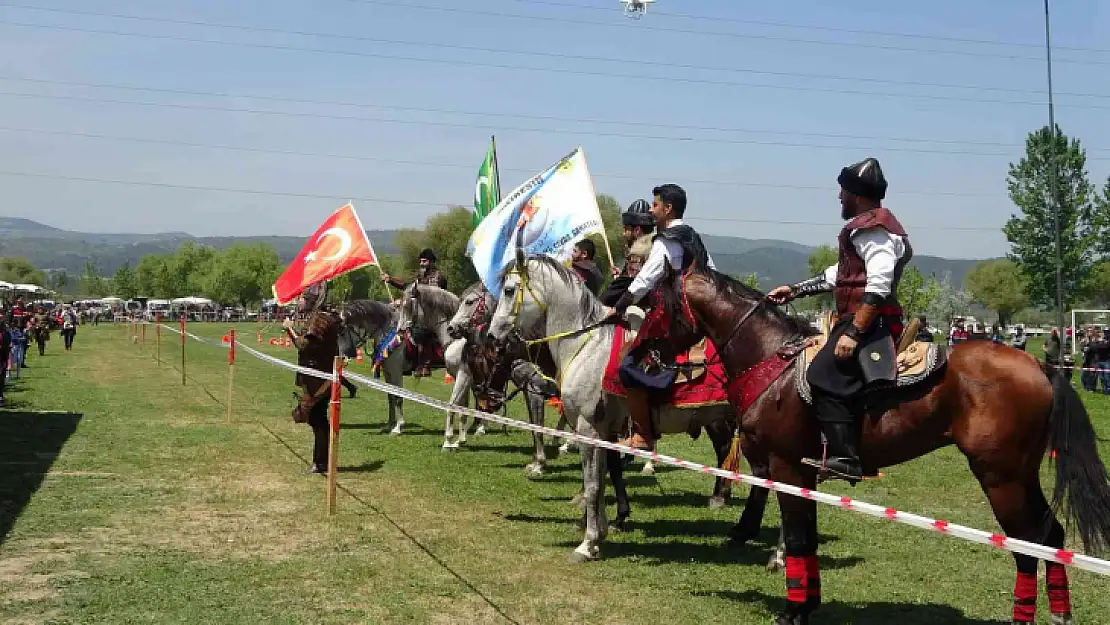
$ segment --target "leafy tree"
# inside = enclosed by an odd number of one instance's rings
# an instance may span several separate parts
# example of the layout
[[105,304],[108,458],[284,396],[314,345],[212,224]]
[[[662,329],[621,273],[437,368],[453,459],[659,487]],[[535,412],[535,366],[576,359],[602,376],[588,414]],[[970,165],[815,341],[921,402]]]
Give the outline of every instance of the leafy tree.
[[1014,262],[1008,259],[980,261],[965,277],[965,285],[973,300],[998,314],[998,323],[1003,326],[1010,324],[1015,313],[1027,307],[1029,303],[1027,279],[1023,276]]
[[448,290],[459,293],[477,280],[477,274],[469,258],[465,256],[466,247],[474,228],[471,209],[456,206],[443,213],[434,215],[428,219],[424,230],[407,229],[399,231],[394,242],[401,251],[402,267],[395,276],[407,281],[414,278],[418,269],[418,257],[420,250],[426,247],[435,250],[438,268],[445,274]]
[[80,281],[82,291],[86,294],[95,297],[100,297],[108,294],[108,285],[95,262],[91,261],[86,261]]
[[50,284],[51,288],[60,294],[64,293],[65,290],[70,283],[69,275],[63,269],[54,273],[50,277]]
[[906,317],[927,313],[926,312],[937,297],[940,289],[939,285],[935,278],[925,276],[913,265],[905,267],[899,283],[897,296]]
[[4,257],[0,259],[0,280],[6,281],[11,283],[32,284],[40,286],[44,286],[48,284],[46,276],[44,272],[36,268],[31,262],[24,258],[16,257]]
[[[1007,180],[1010,197],[1022,214],[1012,216],[1003,229],[1011,248],[1008,257],[1016,264],[1028,281],[1030,301],[1036,305],[1054,306],[1056,301],[1056,244],[1054,224],[1054,204],[1059,206],[1060,245],[1065,307],[1075,302],[1091,269],[1095,247],[1092,218],[1094,188],[1088,181],[1085,168],[1086,157],[1078,139],[1070,139],[1057,127],[1051,131],[1047,126],[1030,134],[1026,142],[1026,155],[1015,165],[1011,163]],[[1058,193],[1053,203],[1050,182],[1053,153],[1057,164]]]
[[[838,251],[830,245],[821,245],[807,258],[807,266],[810,275],[815,275],[824,271],[831,266],[837,264],[838,260]],[[819,311],[833,308],[834,304],[834,299],[832,293],[826,293],[806,298],[807,303],[811,303],[815,310]]]
[[129,300],[138,294],[137,278],[134,270],[130,269],[130,263],[126,262],[118,268],[112,280],[115,293],[115,296],[125,300]]
[[192,241],[185,241],[177,249],[170,262],[169,267],[174,273],[171,283],[177,296],[190,296],[203,291],[205,277],[209,272],[216,258],[217,254],[214,248],[198,244]]
[[141,258],[135,271],[136,287],[139,294],[149,297],[169,299],[184,296],[187,276],[178,270],[173,255],[149,255]]
[[942,328],[946,326],[953,317],[967,315],[971,305],[971,298],[966,292],[957,288],[951,283],[950,275],[946,274],[937,284],[935,295],[927,309],[927,317],[930,323]]
[[204,259],[203,264],[209,269],[204,276],[190,276],[190,280],[198,280],[204,284],[202,292],[215,301],[225,303],[235,303],[245,307],[257,304],[270,296],[270,287],[278,276],[281,270],[279,257],[270,245],[263,244],[249,245],[235,244],[220,254]]

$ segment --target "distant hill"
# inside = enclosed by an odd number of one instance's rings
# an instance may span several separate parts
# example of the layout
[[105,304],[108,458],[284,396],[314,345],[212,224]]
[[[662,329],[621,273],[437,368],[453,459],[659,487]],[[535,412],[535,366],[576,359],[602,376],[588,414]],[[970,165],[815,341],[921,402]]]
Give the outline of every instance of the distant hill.
[[[141,234],[118,233],[114,234],[75,232],[20,218],[0,217],[0,256],[25,257],[37,267],[50,271],[64,270],[71,275],[81,274],[86,261],[94,261],[105,275],[111,275],[127,261],[133,268],[144,255],[172,253],[182,242],[190,240],[219,249],[225,249],[235,243],[267,243],[275,249],[284,262],[290,262],[304,244],[305,238],[278,236],[216,237],[196,237],[184,232]],[[815,248],[788,241],[707,235],[704,240],[720,270],[730,273],[756,273],[763,288],[796,281],[807,276],[806,260]],[[912,262],[922,273],[940,278],[949,272],[955,284],[961,284],[967,273],[979,260],[951,259],[917,255]],[[372,230],[367,233],[376,251],[383,254],[398,253],[394,240],[397,230]]]

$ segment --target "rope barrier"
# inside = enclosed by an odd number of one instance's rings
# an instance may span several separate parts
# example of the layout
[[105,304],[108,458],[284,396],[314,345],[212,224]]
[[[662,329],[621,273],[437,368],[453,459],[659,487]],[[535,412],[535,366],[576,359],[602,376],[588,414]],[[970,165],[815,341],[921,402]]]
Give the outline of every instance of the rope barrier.
[[[1066,550],[1047,546],[891,508],[880,506],[846,497],[790,485],[737,472],[733,472],[667,455],[642,450],[522,421],[456,405],[351,372],[345,372],[343,377],[358,384],[433,408],[461,413],[510,427],[570,440],[582,445],[595,446],[649,459],[656,464],[663,464],[743,483],[756,487],[784,493],[877,518],[888,520],[1006,551],[1018,553],[1103,575],[1110,576],[1110,561]],[[258,351],[236,340],[237,347],[262,360],[281,367],[335,382],[336,375],[305,368]],[[200,342],[228,348],[229,346],[185,332],[184,334]]]

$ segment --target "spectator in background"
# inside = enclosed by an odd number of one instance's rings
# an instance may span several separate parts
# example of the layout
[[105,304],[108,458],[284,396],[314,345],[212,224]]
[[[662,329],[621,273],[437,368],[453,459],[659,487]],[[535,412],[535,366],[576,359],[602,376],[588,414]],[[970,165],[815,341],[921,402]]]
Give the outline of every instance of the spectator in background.
[[[22,326],[23,322],[22,318],[15,319],[10,317],[9,322],[5,324],[5,330],[4,334],[7,338],[9,343],[9,356],[4,358],[4,365],[6,376],[10,374],[13,379],[19,379],[25,356],[27,341],[25,333]],[[9,358],[11,363],[10,372],[8,369]]]
[[66,303],[60,316],[61,333],[64,340],[65,351],[72,351],[73,341],[77,330],[78,320],[77,316],[70,305]]
[[1093,392],[1096,390],[1098,381],[1099,373],[1093,369],[1098,368],[1097,347],[1099,340],[1096,329],[1090,326],[1084,334],[1082,349],[1082,361],[1081,382],[1084,389]]
[[[1102,338],[1095,343],[1095,358],[1097,366],[1100,370],[1097,375],[1102,384],[1102,392],[1105,394],[1110,394],[1110,327],[1104,328]],[[1091,390],[1095,391],[1095,386],[1093,383]]]
[[1027,336],[1025,335],[1023,327],[1016,327],[1015,333],[1011,340],[1011,347],[1012,347],[1021,351],[1026,351]]
[[1005,341],[1001,331],[1000,327],[997,323],[992,326],[991,337],[990,336],[991,341],[997,344],[1004,344]]
[[922,342],[933,342],[934,338],[932,334],[928,329],[927,319],[925,315],[918,315],[919,327],[915,340]]
[[0,406],[6,405],[6,400],[5,396],[7,376],[8,363],[11,356],[12,340],[8,332],[7,324],[0,318]]

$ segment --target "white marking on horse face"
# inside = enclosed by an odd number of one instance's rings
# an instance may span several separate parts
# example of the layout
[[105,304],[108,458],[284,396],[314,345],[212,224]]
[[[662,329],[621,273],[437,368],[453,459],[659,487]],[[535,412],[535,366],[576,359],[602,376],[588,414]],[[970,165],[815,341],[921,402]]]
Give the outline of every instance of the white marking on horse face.
[[488,333],[496,340],[502,340],[506,338],[512,329],[511,313],[516,295],[516,291],[520,286],[519,276],[513,274],[506,277],[502,288],[502,292],[491,320]]

